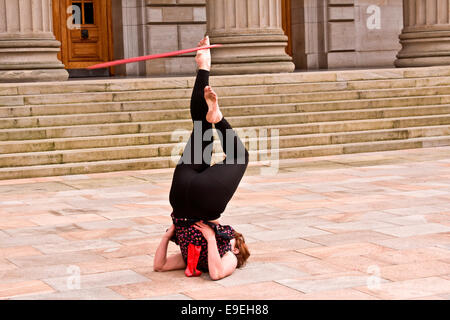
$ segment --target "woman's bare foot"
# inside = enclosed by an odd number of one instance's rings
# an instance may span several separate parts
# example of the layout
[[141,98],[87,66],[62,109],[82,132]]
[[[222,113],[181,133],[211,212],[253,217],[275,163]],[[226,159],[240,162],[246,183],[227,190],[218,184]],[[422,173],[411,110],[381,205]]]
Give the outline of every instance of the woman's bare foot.
[[[197,51],[196,60],[198,68],[201,69],[205,70],[210,71],[211,67],[211,56],[210,49],[203,49],[205,50],[201,50]],[[198,43],[198,47],[201,47],[210,45],[210,41],[208,36],[207,36]]]
[[206,116],[206,120],[210,123],[214,124],[219,122],[222,120],[223,116],[219,108],[218,100],[218,96],[217,95],[210,86],[206,86],[204,91],[205,93],[205,99],[208,105],[209,109],[209,110]]

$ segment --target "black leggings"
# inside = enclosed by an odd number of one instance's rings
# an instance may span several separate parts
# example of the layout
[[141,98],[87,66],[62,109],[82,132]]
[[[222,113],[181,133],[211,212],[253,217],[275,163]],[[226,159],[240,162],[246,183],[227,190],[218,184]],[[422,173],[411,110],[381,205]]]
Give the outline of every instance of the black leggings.
[[204,97],[204,88],[209,85],[209,71],[199,69],[191,99],[190,111],[194,126],[192,133],[179,162],[175,168],[169,198],[174,218],[186,218],[204,220],[215,220],[221,216],[236,190],[248,166],[249,154],[242,142],[225,118],[215,124],[226,158],[222,161],[211,166],[211,162],[213,147],[212,124],[206,121],[206,115],[208,111],[208,106]]

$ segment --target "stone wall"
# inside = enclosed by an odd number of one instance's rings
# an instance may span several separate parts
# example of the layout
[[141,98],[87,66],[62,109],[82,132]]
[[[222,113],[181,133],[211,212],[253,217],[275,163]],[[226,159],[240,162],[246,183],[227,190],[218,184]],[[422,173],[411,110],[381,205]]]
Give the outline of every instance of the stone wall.
[[302,0],[293,2],[292,15],[292,28],[294,52],[294,59],[297,69],[326,69],[364,67],[392,67],[400,47],[399,38],[403,25],[403,17],[402,0]]
[[[146,0],[146,32],[147,54],[153,54],[196,47],[199,42],[206,32],[206,0]],[[196,69],[195,61],[192,57],[196,54],[190,54],[186,55],[162,59],[151,60],[146,62],[146,75],[175,75],[192,74]]]
[[[114,59],[122,59],[145,55],[147,52],[145,37],[146,39],[146,9],[145,0],[112,0],[112,18],[114,54]],[[139,76],[145,76],[146,73],[145,62],[135,63],[116,66],[116,75]]]
[[[396,55],[401,48],[399,38],[403,25],[403,17],[402,0],[291,0],[293,58],[296,68],[301,70],[380,67],[393,67]],[[115,59],[146,55],[195,47],[207,29],[207,15],[206,0],[114,0],[113,15]],[[195,54],[186,55],[120,66],[116,69],[119,75],[153,76],[158,75],[191,75],[196,69],[195,62],[192,58]],[[213,15],[216,20],[226,13],[217,12]]]
[[326,64],[325,37],[325,22],[326,0],[303,0],[297,1],[293,0],[291,6],[292,35],[293,57],[296,69],[315,69],[324,68]]

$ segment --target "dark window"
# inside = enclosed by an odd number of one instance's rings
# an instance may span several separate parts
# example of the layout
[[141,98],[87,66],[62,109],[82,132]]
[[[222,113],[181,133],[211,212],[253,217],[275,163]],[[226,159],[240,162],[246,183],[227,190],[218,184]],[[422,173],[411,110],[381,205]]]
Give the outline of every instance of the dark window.
[[94,4],[92,3],[84,3],[84,24],[94,24]]

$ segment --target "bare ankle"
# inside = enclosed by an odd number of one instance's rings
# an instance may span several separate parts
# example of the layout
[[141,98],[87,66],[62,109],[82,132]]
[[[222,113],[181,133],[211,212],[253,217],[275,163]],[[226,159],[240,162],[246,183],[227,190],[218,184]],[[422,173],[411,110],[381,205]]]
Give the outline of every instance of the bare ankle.
[[215,124],[219,122],[223,119],[223,115],[220,110],[216,109],[217,110],[210,110],[207,115],[206,119],[209,123],[214,124]]
[[206,65],[199,65],[199,70],[204,70],[209,72],[210,70],[210,66]]

